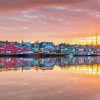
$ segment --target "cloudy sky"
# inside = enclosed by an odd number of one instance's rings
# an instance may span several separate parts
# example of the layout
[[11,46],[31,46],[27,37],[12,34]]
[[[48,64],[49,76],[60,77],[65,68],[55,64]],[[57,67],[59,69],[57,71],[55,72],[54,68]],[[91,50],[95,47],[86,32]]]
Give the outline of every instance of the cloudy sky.
[[33,42],[37,40],[42,41],[52,41],[56,43],[63,42],[67,42],[81,40],[89,39],[95,35],[97,31],[98,35],[100,34],[100,0],[0,0],[0,40],[19,41],[23,41],[21,40]]

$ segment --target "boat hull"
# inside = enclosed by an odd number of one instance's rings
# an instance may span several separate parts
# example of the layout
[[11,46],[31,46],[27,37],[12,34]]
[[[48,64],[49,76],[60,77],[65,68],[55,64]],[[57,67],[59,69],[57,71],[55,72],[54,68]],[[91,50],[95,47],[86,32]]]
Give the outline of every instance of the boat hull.
[[65,56],[65,54],[52,54],[40,53],[34,53],[30,54],[0,54],[0,57],[27,57],[34,58],[38,58],[51,57],[56,57]]

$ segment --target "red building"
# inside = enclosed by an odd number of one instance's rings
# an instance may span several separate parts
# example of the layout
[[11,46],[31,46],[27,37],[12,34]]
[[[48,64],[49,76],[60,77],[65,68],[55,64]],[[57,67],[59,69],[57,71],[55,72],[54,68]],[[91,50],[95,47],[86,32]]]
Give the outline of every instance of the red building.
[[0,49],[1,53],[6,54],[17,54],[18,52],[18,48],[13,44],[9,44],[5,46]]
[[2,46],[0,49],[0,53],[5,54],[23,54],[29,51],[29,49],[25,47],[20,47],[13,44],[7,44],[9,45]]

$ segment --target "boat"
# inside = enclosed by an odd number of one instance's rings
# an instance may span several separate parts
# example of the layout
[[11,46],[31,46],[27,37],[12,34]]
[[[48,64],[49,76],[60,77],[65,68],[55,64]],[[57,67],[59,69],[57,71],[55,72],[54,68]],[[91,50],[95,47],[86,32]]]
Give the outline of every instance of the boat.
[[55,54],[45,53],[32,53],[28,54],[0,54],[0,57],[27,57],[34,58],[38,58],[51,57],[56,57],[65,56],[67,54],[62,54],[58,53],[60,54],[54,53]]

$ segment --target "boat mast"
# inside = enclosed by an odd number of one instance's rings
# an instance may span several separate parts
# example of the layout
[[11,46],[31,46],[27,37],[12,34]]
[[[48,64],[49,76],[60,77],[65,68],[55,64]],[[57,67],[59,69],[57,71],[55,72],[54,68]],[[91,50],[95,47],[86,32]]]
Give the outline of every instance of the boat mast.
[[[98,35],[96,31],[96,50],[97,51],[98,47]],[[97,52],[96,51],[96,54],[97,55],[98,55]]]
[[98,34],[96,32],[96,47],[98,47]]

